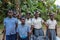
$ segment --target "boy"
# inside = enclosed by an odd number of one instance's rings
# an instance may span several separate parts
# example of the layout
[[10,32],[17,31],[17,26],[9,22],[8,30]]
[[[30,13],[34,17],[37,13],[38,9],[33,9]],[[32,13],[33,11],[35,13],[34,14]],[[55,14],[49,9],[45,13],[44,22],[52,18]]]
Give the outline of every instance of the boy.
[[22,24],[18,25],[17,32],[20,37],[20,40],[29,40],[30,33],[30,29],[29,25],[25,23],[25,17],[23,15],[21,18],[21,23]]

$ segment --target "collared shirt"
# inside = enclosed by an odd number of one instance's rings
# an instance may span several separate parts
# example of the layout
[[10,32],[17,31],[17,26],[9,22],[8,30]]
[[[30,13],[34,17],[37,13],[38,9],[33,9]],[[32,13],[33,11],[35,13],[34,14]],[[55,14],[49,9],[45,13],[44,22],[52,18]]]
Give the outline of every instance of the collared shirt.
[[30,28],[29,25],[25,24],[25,25],[20,24],[19,26],[18,24],[17,32],[18,32],[20,37],[23,38],[29,37],[28,36],[28,32],[30,32]]
[[47,22],[48,28],[51,29],[55,29],[55,27],[57,24],[56,20],[53,20],[53,21],[50,19],[48,19]]
[[16,27],[17,19],[13,17],[11,18],[8,17],[4,19],[4,25],[6,29],[6,35],[9,35],[17,33],[16,32]]
[[37,19],[33,18],[32,21],[32,25],[34,25],[34,28],[38,29],[42,28],[42,24],[44,21],[42,18],[38,17]]
[[30,25],[31,28],[32,23],[32,19],[30,18],[31,19],[26,19],[26,24]]

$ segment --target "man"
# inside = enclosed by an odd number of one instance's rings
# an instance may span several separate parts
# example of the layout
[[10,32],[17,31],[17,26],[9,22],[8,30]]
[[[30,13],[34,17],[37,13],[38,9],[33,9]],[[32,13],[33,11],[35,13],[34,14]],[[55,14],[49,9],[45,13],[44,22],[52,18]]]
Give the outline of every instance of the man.
[[30,29],[31,33],[30,40],[33,38],[31,38],[32,36],[32,32],[33,28],[32,23],[31,13],[29,12],[27,12],[26,17],[26,24],[30,25]]
[[[57,22],[54,18],[54,14],[50,13],[52,14],[49,14],[50,17],[47,21],[47,34],[46,32],[47,37],[51,40],[56,40],[57,30]],[[47,40],[48,40],[48,39],[47,38]]]
[[16,18],[17,18],[17,14],[16,11],[13,11],[13,17]]
[[3,39],[1,40],[5,40],[4,38],[5,38],[6,35],[6,40],[10,40],[16,40],[16,34],[17,22],[17,18],[16,20],[13,16],[13,11],[12,10],[8,10],[7,16],[4,20],[4,29]]
[[26,15],[26,24],[30,25],[31,30],[32,32],[32,22],[31,13],[28,12]]
[[[29,25],[25,23],[25,17],[23,15],[21,18],[21,23],[22,24],[18,25],[17,32],[19,37],[20,35],[20,40],[29,40],[30,33],[30,29]],[[19,38],[18,37],[18,39],[19,39]]]
[[[35,37],[44,36],[44,33],[42,29],[42,25],[44,22],[44,20],[40,17],[39,16],[39,12],[37,10],[34,15],[35,16],[32,20],[32,25],[34,25],[34,30],[33,28]],[[36,40],[38,39],[33,39]]]

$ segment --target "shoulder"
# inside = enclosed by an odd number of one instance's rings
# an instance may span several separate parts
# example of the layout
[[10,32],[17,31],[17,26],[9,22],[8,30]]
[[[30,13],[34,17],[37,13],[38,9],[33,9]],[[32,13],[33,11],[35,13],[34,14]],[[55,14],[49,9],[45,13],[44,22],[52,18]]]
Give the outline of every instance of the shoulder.
[[26,24],[25,25],[26,27],[30,27],[30,25]]
[[8,19],[8,17],[7,17],[3,19],[5,20],[4,21]]
[[38,17],[38,19],[43,20],[41,17]]
[[36,20],[34,19],[36,18],[32,18],[32,21]]
[[56,22],[58,21],[54,20],[55,23],[58,23]]
[[56,21],[55,19],[54,21]]
[[16,21],[18,21],[18,19],[13,17],[12,19]]

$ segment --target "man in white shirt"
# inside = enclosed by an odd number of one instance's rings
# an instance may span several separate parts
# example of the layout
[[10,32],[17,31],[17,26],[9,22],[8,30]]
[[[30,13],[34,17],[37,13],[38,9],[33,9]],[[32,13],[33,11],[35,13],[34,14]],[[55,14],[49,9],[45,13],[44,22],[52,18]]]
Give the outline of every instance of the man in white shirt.
[[26,17],[26,22],[29,26],[30,25],[31,28],[32,22],[31,13],[27,12]]
[[27,12],[26,17],[26,24],[31,25],[29,26],[30,28],[31,33],[30,40],[33,38],[31,38],[32,36],[32,32],[33,28],[32,23],[31,13],[29,12]]
[[[44,33],[42,29],[42,25],[44,22],[44,20],[43,19],[39,17],[39,12],[36,11],[34,15],[35,16],[32,20],[32,25],[34,25],[34,30],[33,28],[34,32],[33,34],[37,37],[42,36],[44,36]],[[35,40],[36,40],[36,39],[35,38]]]
[[[46,23],[47,23],[47,34],[46,32],[47,37],[51,40],[56,40],[57,30],[57,22],[54,18],[54,14],[51,13],[49,16],[50,16],[50,20],[49,18]],[[48,40],[48,39],[47,38],[47,40]]]

